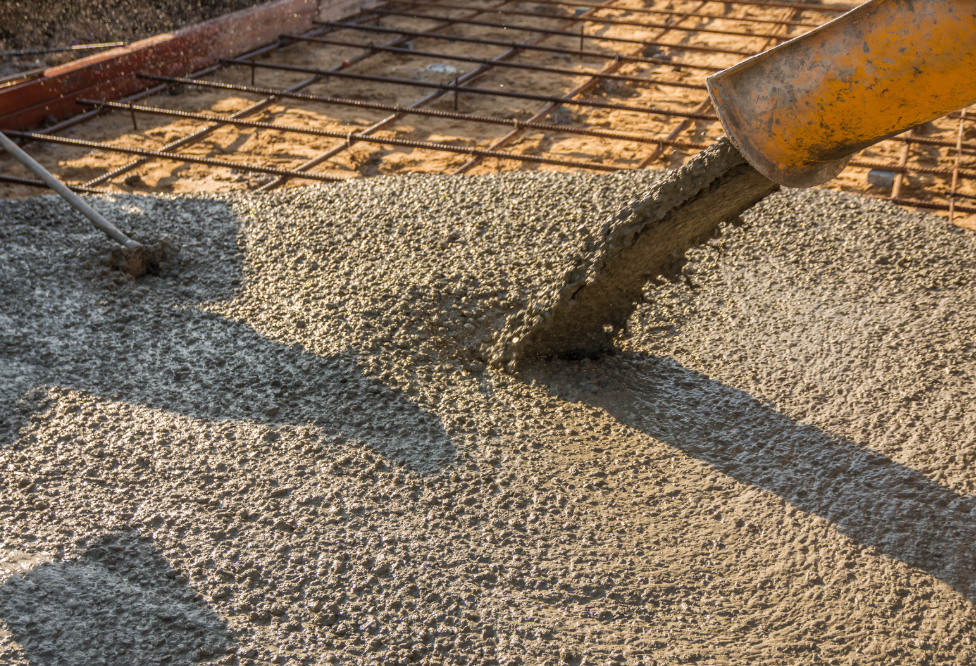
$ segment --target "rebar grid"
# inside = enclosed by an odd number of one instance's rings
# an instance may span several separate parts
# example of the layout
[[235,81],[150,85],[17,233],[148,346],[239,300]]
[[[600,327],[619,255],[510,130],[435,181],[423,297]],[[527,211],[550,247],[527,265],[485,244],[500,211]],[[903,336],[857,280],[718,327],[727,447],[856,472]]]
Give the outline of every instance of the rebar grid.
[[[491,151],[434,142],[416,141],[393,138],[361,137],[352,132],[332,131],[289,125],[246,120],[209,114],[195,113],[129,104],[121,105],[90,100],[80,100],[81,103],[94,106],[110,106],[114,108],[123,108],[132,113],[136,112],[187,119],[195,119],[217,124],[221,124],[332,138],[343,139],[349,143],[360,142],[410,147],[417,147],[430,150],[541,164],[555,164],[585,169],[605,171],[617,171],[616,167],[595,163],[571,160],[562,160],[497,151]],[[241,170],[261,172],[261,170],[248,165],[234,165]],[[298,172],[284,172],[277,175],[288,175],[295,177],[313,178],[308,175],[303,176]],[[53,137],[44,140],[56,142]],[[113,148],[123,151],[132,149]]]
[[[663,29],[691,33],[706,33],[720,35],[740,36],[749,39],[761,39],[767,37],[771,37],[776,40],[784,40],[788,38],[772,34],[758,33],[742,30],[730,30],[718,28],[702,27],[687,27],[676,24],[660,23],[622,19],[610,17],[588,17],[581,22],[586,23],[592,23],[604,25],[620,25],[648,29]],[[435,0],[400,0],[410,8],[464,9],[466,6]],[[564,17],[554,14],[545,14],[537,12],[508,9],[495,9],[488,13],[505,16],[523,16],[548,19],[559,19]],[[688,13],[687,19],[701,15]],[[421,18],[432,18],[426,15],[415,15]],[[708,17],[716,20],[721,17]]]
[[[685,12],[674,10],[644,7],[630,7],[622,8],[609,7],[600,9],[600,11],[623,11],[634,14],[661,16],[686,16],[694,18],[704,18],[712,20],[720,20],[773,25],[782,25],[783,21],[759,18],[750,16],[731,19],[724,15],[704,12]],[[578,2],[571,0],[534,0],[532,4],[559,7],[594,8],[597,4],[590,2]],[[822,23],[814,22],[786,22],[789,26],[812,27],[818,27]],[[824,6],[824,11],[828,13],[839,11],[845,11],[850,8],[840,10],[835,6]],[[428,0],[401,0],[405,3],[414,4],[428,4]],[[717,4],[730,5],[739,3],[710,2],[709,4]],[[437,0],[431,0],[429,4],[438,4]]]
[[406,78],[381,76],[340,71],[333,71],[301,66],[232,59],[223,59],[224,64],[235,64],[268,69],[313,74],[322,78],[333,77],[432,89],[436,89],[442,93],[473,94],[533,101],[556,102],[563,104],[597,108],[618,110],[655,115],[683,117],[704,120],[718,120],[716,115],[665,110],[652,107],[630,105],[594,100],[565,99],[561,97],[514,91],[502,91],[462,85],[455,83],[437,83],[413,80]]
[[[596,77],[601,79],[624,82],[644,86],[654,85],[702,90],[707,90],[704,84],[693,84],[642,77],[584,71],[573,69],[523,63],[499,61],[494,63],[494,67],[517,69],[550,73],[576,77],[583,75]],[[490,59],[439,52],[378,45],[370,45],[369,49],[383,52],[442,60],[480,64],[488,64]],[[311,42],[330,45],[363,48],[363,43],[310,36],[289,35],[281,36],[289,40]]]
[[[571,56],[590,59],[605,60],[609,58],[629,63],[641,63],[671,66],[675,65],[671,59],[621,54],[611,52],[590,50],[582,48],[569,48],[545,46],[484,38],[452,35],[426,35],[422,32],[408,29],[365,25],[356,25],[355,30],[363,32],[372,32],[403,35],[409,37],[419,37],[457,42],[501,47]],[[701,65],[690,63],[681,63],[681,67],[709,72],[721,71],[720,67]],[[342,22],[322,22],[318,25],[335,28],[353,28],[350,24]],[[573,35],[576,39],[579,35]]]
[[[273,179],[250,187],[271,190],[292,180],[331,181],[357,176],[359,169],[341,166],[347,152],[361,144],[467,157],[467,161],[443,169],[456,174],[514,164],[606,171],[681,162],[689,156],[676,151],[698,151],[722,133],[704,87],[705,76],[809,30],[849,9],[845,6],[784,2],[688,0],[628,8],[626,0],[588,2],[581,0],[393,0],[339,22],[320,22],[303,35],[284,34],[274,43],[180,78],[142,74],[156,85],[119,101],[81,100],[86,112],[39,132],[9,133],[21,141],[74,146],[137,157],[72,188],[84,192],[103,192],[125,174],[159,160],[269,175]],[[976,213],[969,183],[976,180],[976,144],[966,141],[966,127],[974,118],[964,110],[936,122],[953,124],[953,139],[932,138],[914,130],[885,142],[880,161],[871,152],[854,157],[849,166],[893,174],[889,199],[903,205],[948,212],[950,219],[961,213]],[[336,140],[331,147],[297,164],[270,166],[250,160],[192,156],[184,150],[229,127]],[[104,113],[127,113],[138,130],[136,115],[199,122],[198,128],[154,150],[57,135]],[[235,113],[166,108],[166,103],[137,104],[178,85],[258,97]],[[289,111],[291,102],[321,109],[361,109],[389,114],[374,122],[338,121],[338,128],[316,128],[253,117]],[[461,122],[468,145],[411,136],[418,131],[400,124],[405,119]],[[613,146],[652,147],[641,157],[617,157],[616,149],[559,154],[559,143],[569,137],[594,138]],[[472,65],[442,80],[390,74],[416,61]],[[257,72],[304,75],[303,79],[281,87],[253,84]],[[387,91],[396,103],[357,98],[357,82]],[[498,75],[539,75],[545,84],[502,85]],[[539,108],[520,110],[525,119],[502,113],[506,102],[539,103]],[[528,154],[522,144],[530,134],[553,148]],[[315,64],[289,62],[296,48],[321,50],[310,56]],[[495,102],[492,112],[460,111],[479,98]],[[32,179],[0,174],[0,182],[39,186]],[[576,109],[576,119],[550,120],[563,106]],[[509,131],[496,139],[486,138],[482,128],[507,127]],[[341,86],[343,95],[310,93],[310,88]],[[649,118],[617,129],[611,118]],[[681,91],[700,91],[698,100],[672,96]],[[564,79],[560,92],[550,94],[544,89]],[[327,163],[340,173],[318,173],[317,168]],[[410,89],[429,91],[418,98],[409,97]],[[437,48],[418,48],[426,39]],[[630,96],[640,97],[639,103],[623,102]],[[251,85],[235,82],[250,75]]]
[[[494,124],[568,134],[606,138],[615,140],[657,144],[662,141],[658,138],[627,133],[576,127],[551,123],[538,123],[470,114],[420,108],[406,108],[396,105],[300,93],[290,93],[286,91],[252,86],[238,85],[179,77],[144,75],[148,79],[191,85],[293,99],[392,112],[407,115],[419,115],[488,124]],[[81,104],[127,111],[131,113],[137,112],[168,114],[169,110],[125,103],[81,99]],[[692,142],[672,142],[673,147],[701,150],[708,144]],[[235,125],[235,121],[230,116],[213,121]]]
[[[483,75],[491,70],[494,63],[507,60],[518,54],[522,49],[517,46],[508,48],[485,63],[461,77],[455,77],[454,82],[455,91],[454,104],[456,112],[458,104],[457,90],[462,78],[467,82]],[[326,152],[306,162],[302,167],[306,170],[335,157],[350,147],[352,143],[347,144]],[[399,113],[394,113],[357,135],[361,136],[367,136],[398,121],[403,115]],[[446,93],[442,90],[438,90],[410,105],[411,109],[424,107],[437,100]],[[261,187],[261,191],[265,191],[282,185],[285,179],[280,179]],[[536,45],[552,36],[546,33],[529,44]],[[605,0],[601,7],[610,5],[617,0]],[[575,19],[563,25],[567,28],[577,23]],[[580,15],[584,17],[595,10],[590,10]],[[376,22],[380,20],[376,13]],[[494,146],[487,149],[494,151]],[[481,159],[480,155],[474,159]]]
[[[172,152],[181,147],[195,143],[202,139],[218,128],[223,127],[225,123],[215,123],[178,141],[172,142],[163,148],[161,152]],[[123,167],[84,184],[85,187],[92,187],[109,181],[145,163],[146,157],[128,164]],[[270,106],[276,100],[276,96],[269,96],[262,100],[233,115],[233,119],[242,118],[254,114]],[[289,88],[286,92],[296,92],[308,87],[319,80],[319,75],[317,74]],[[371,56],[373,52],[365,52],[351,61],[346,61],[339,65],[340,69],[349,64],[363,60]],[[263,50],[259,49],[261,55],[274,51],[281,47],[282,43],[280,38],[277,43]],[[448,27],[453,23],[445,22],[429,29],[430,33]],[[312,36],[327,30],[320,27],[311,30],[308,34]],[[401,37],[390,41],[389,45],[395,45],[402,42]],[[219,63],[207,69],[215,71],[224,63]],[[503,0],[497,6],[503,5],[512,0]],[[481,11],[475,11],[471,16],[477,16]],[[252,58],[259,54],[251,53]],[[280,175],[288,175],[283,171]]]
[[[600,80],[591,76],[585,83],[576,87],[564,95],[561,99],[549,104],[531,118],[532,121],[540,121],[558,109],[561,104],[572,103],[574,97],[592,89]],[[499,140],[492,144],[491,148],[496,150],[507,145],[524,134],[524,130],[517,128]],[[475,158],[453,172],[456,175],[466,173],[479,164],[482,158]],[[600,73],[614,73],[623,65],[619,59],[608,64]],[[666,35],[668,30],[658,30],[654,39],[659,39]],[[703,1],[698,3],[695,11],[702,8],[707,3]],[[629,55],[634,55],[645,47],[643,45]],[[687,122],[692,116],[683,116]],[[678,22],[688,17],[681,17]]]

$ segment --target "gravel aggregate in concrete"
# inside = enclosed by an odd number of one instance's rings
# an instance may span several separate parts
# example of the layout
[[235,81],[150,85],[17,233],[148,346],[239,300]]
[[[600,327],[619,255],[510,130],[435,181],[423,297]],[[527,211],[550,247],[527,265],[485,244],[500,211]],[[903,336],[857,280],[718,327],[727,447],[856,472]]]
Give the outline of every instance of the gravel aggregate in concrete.
[[856,196],[822,191],[786,191],[773,195],[705,245],[691,250],[679,280],[648,291],[616,353],[600,359],[535,365],[515,376],[488,370],[480,359],[507,315],[551,287],[583,241],[623,202],[639,198],[659,175],[650,171],[594,176],[527,172],[492,176],[379,178],[271,194],[97,199],[99,208],[137,238],[169,241],[178,251],[164,274],[135,281],[112,271],[110,245],[51,197],[0,203],[0,662],[13,664],[524,663],[964,664],[973,662],[975,501],[973,392],[976,240],[943,221]]
[[575,360],[598,357],[609,351],[643,297],[646,283],[672,277],[681,271],[688,248],[706,241],[722,222],[739,220],[740,215],[780,187],[754,169],[725,136],[718,141],[695,156],[685,166],[664,172],[642,196],[609,215],[593,242],[585,242],[576,256],[576,265],[564,270],[550,288],[510,314],[501,330],[495,336],[487,360],[491,366],[515,372],[528,363],[559,358]]

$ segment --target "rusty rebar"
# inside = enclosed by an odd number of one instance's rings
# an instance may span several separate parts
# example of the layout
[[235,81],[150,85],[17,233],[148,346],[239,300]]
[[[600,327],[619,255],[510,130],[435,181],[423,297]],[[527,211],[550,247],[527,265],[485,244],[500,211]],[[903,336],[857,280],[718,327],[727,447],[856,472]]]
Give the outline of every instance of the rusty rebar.
[[[332,149],[302,163],[297,169],[304,172],[330,159],[347,148],[347,146]],[[359,132],[359,136],[368,136],[393,123],[404,115],[396,113]],[[258,188],[258,191],[271,191],[286,182],[287,177],[280,177]],[[443,94],[439,92],[428,96],[411,106],[421,106]],[[408,41],[405,36],[401,35],[395,39],[390,41],[386,45],[397,46]],[[434,31],[453,24],[447,23],[429,29],[421,34],[436,34]],[[484,66],[473,72],[464,76],[473,77],[478,76],[480,71],[487,70]],[[502,6],[513,0],[503,0],[495,5],[495,7]],[[475,10],[469,17],[477,16],[483,11]],[[376,51],[369,51],[367,55],[373,55]]]
[[[597,3],[589,2],[576,2],[569,0],[533,0],[533,4],[551,6],[561,6],[583,8],[596,8],[602,11],[618,11],[627,13],[662,16],[686,16],[690,18],[698,18],[731,22],[781,25],[785,24],[790,26],[816,28],[823,23],[792,21],[779,21],[748,16],[731,16],[707,13],[690,12],[642,7],[600,7]],[[399,4],[416,5],[414,4],[440,4],[433,0],[391,0]],[[568,16],[559,18],[572,18]],[[363,12],[368,13],[370,9]]]
[[[196,132],[188,136],[173,142],[163,147],[164,151],[172,150],[197,142],[221,126],[215,125]],[[133,161],[85,184],[91,186],[106,182],[148,161],[143,159]],[[275,98],[271,97],[253,104],[242,110],[235,113],[233,117],[243,117],[258,112],[274,102]],[[253,51],[243,57],[252,59],[258,55],[273,51],[282,46],[282,40],[278,39],[274,44]],[[288,91],[298,91],[320,80],[318,76],[313,76],[290,87]],[[368,51],[351,59],[347,62],[355,63],[372,56],[374,52]],[[329,29],[320,26],[304,34],[313,35]],[[202,70],[204,72],[212,72],[223,66],[219,61],[217,64]],[[431,31],[449,27],[452,23],[446,23],[442,25],[430,28]],[[394,45],[404,42],[403,38],[389,40],[388,44]],[[502,0],[497,6],[501,6],[513,0]],[[480,11],[475,10],[472,16],[479,15]],[[204,75],[196,72],[191,77]]]
[[504,61],[494,62],[489,59],[397,47],[391,47],[318,37],[311,37],[283,34],[281,38],[297,41],[302,41],[347,47],[366,48],[383,52],[435,59],[480,64],[492,63],[496,67],[545,72],[569,76],[592,76],[602,79],[642,85],[656,85],[701,90],[707,90],[706,85],[671,81],[634,76],[612,74],[540,65]]
[[955,200],[956,190],[958,183],[960,162],[962,154],[962,142],[966,112],[966,109],[962,109],[958,127],[956,146],[956,153],[954,161],[949,196],[949,221],[953,222],[955,211]]
[[[892,202],[899,205],[923,209],[949,211],[949,205],[912,199],[898,198],[896,199],[891,199]],[[955,206],[955,211],[967,213],[976,213],[976,207]]]
[[[753,55],[753,51],[744,51],[686,44],[674,44],[641,39],[637,38],[613,37],[598,35],[590,35],[590,40],[595,41],[641,45],[645,47],[667,48],[671,50],[730,55],[745,57]],[[512,30],[543,33],[552,36],[561,36],[577,38],[580,34],[564,30],[555,30],[536,26],[498,23],[473,19],[457,19],[456,23],[506,30]],[[436,16],[382,9],[382,14],[392,16],[437,21],[448,20],[442,16]]]
[[616,171],[621,168],[596,163],[543,157],[457,146],[434,142],[384,137],[360,136],[356,130],[348,131],[327,130],[257,121],[251,121],[212,114],[198,113],[143,106],[127,105],[114,105],[109,102],[100,102],[92,100],[79,100],[79,102],[92,105],[100,105],[132,110],[147,114],[198,120],[236,126],[293,133],[345,140],[350,144],[360,142],[408,147],[445,152],[535,163],[574,167],[603,171]]
[[[856,6],[810,4],[805,3],[767,2],[736,0],[709,0],[705,4],[716,4],[761,7],[767,7],[795,9],[826,13],[846,13]],[[578,7],[598,7],[597,3],[591,2],[568,0],[533,0],[534,4],[560,5]],[[705,16],[709,18],[726,18],[718,15],[702,15],[695,13],[688,13],[689,17]],[[639,12],[643,8],[620,7],[615,9],[631,12]],[[681,15],[681,11],[675,10],[674,15]]]
[[[43,134],[54,134],[87,121],[105,111],[99,109],[77,115],[66,119],[46,128],[38,131]],[[167,84],[146,89],[125,97],[118,101],[137,101],[160,93],[167,89]],[[260,47],[241,56],[242,57],[255,57],[274,50],[280,47],[279,42]],[[222,65],[216,64],[202,69],[189,75],[191,77],[201,77],[220,69]],[[309,32],[322,32],[319,27]]]
[[831,5],[827,5],[807,3],[773,2],[741,0],[708,0],[712,3],[756,7],[771,7],[792,9],[798,11],[808,11],[834,13],[845,13],[855,8],[857,6]]
[[[432,109],[403,107],[399,105],[348,99],[304,93],[288,93],[283,90],[226,83],[213,81],[142,74],[143,78],[179,83],[186,82],[203,87],[263,95],[273,95],[284,98],[397,113],[408,115],[418,115],[456,120],[499,125],[558,133],[583,135],[623,141],[646,143],[657,143],[662,140],[648,136],[570,126],[553,123],[533,122]],[[116,102],[96,102],[80,99],[78,103],[94,103],[121,110],[127,110],[130,106]],[[676,142],[676,147],[698,149],[705,148],[707,144],[691,142]]]
[[[650,154],[641,161],[639,166],[642,168],[647,166],[661,156],[668,144],[663,142],[653,149]],[[690,124],[690,119],[683,119],[676,127],[671,130],[665,138],[670,141],[677,138],[681,133],[687,129]],[[703,113],[711,107],[711,97],[706,95],[704,99],[695,107],[695,111]],[[789,18],[795,18],[798,11],[794,9],[789,12]],[[772,40],[768,40],[761,50],[764,50],[770,46]],[[785,23],[781,25],[780,29],[787,28]]]
[[[557,109],[564,103],[577,95],[585,92],[597,84],[599,79],[591,77],[587,81],[571,90],[556,101],[549,103],[541,110],[532,116],[531,121],[539,121],[546,117]],[[523,134],[523,130],[517,128],[492,144],[491,149],[497,149],[506,145]],[[474,158],[455,170],[453,174],[465,174],[481,162],[481,158]],[[602,73],[612,73],[618,70],[623,64],[619,58],[605,66]],[[657,39],[667,34],[668,30],[662,30],[656,35]],[[706,4],[706,0],[699,3],[698,10]],[[638,50],[644,48],[638,46]]]
[[354,28],[349,23],[317,22],[318,25],[329,26],[337,25],[347,28],[365,32],[389,33],[409,36],[491,46],[496,46],[565,55],[593,58],[602,60],[615,59],[629,63],[643,63],[713,72],[719,71],[723,68],[674,61],[668,58],[659,58],[647,56],[624,55],[611,52],[573,49],[520,43],[501,40],[450,35],[429,35],[420,31],[380,26],[359,25]]
[[[22,185],[46,189],[50,189],[49,185],[42,180],[38,180],[7,175],[0,174],[0,182]],[[94,194],[108,194],[113,193],[109,190],[90,188],[80,184],[73,184],[62,181],[67,188],[77,193]]]
[[[769,37],[780,41],[791,37],[716,28],[670,26],[663,23],[653,23],[613,17],[588,17],[582,22],[609,25],[614,25],[657,30],[666,29],[697,34],[706,33],[742,37],[752,39],[761,39]],[[484,12],[488,14],[497,14],[507,16],[522,16],[550,20],[557,20],[569,18],[564,16],[512,9],[496,9]],[[416,0],[400,0],[405,4],[415,7],[434,7],[453,10],[470,8],[460,5],[436,1]],[[372,13],[389,14],[383,7],[371,10]]]
[[[906,141],[901,149],[897,169],[885,169],[889,171],[895,171],[895,175],[890,192],[890,199],[899,199],[904,182],[904,178],[906,173],[905,168],[908,162],[911,150],[911,142]],[[910,138],[914,133],[916,128],[913,128],[906,133]]]
[[303,173],[290,170],[202,157],[192,156],[175,153],[113,145],[100,142],[57,136],[51,136],[33,132],[7,131],[8,136],[43,142],[92,149],[149,157],[170,161],[201,164],[253,172],[327,182],[335,182],[343,179],[339,178]]
[[[918,173],[945,177],[950,179],[953,172],[951,170],[905,164],[889,164],[851,160],[848,164],[849,167],[854,167],[881,170],[892,172],[897,174]],[[976,171],[972,171],[959,169],[958,174],[959,178],[965,180],[972,180],[976,179]]]
[[[649,107],[628,105],[592,100],[565,100],[561,97],[514,91],[503,91],[467,86],[455,86],[451,83],[439,83],[419,81],[403,78],[364,74],[342,71],[322,70],[310,67],[262,62],[254,62],[257,67],[304,73],[318,74],[325,78],[330,76],[334,77],[433,89],[449,92],[456,90],[462,93],[547,102],[557,102],[570,105],[597,108],[628,111],[653,115],[684,117],[706,120],[718,120],[717,116],[668,110]],[[242,65],[251,63],[235,59],[221,59],[225,63]]]
[[[489,63],[481,65],[461,77],[467,82],[474,79],[491,70],[493,63],[503,61],[515,56],[522,50],[517,47],[512,47],[493,57]],[[394,113],[363,131],[360,135],[369,135],[399,120],[405,114],[399,113]],[[328,151],[310,160],[298,168],[302,169],[310,168],[333,157],[344,149],[340,148]],[[445,95],[444,91],[437,91],[426,96],[411,104],[409,108],[414,109],[423,107]],[[264,191],[272,189],[282,183],[284,179],[279,179],[258,189]],[[544,35],[526,44],[538,44],[549,37]],[[603,6],[608,6],[617,0],[604,0]],[[575,19],[564,25],[568,28],[573,25]],[[592,13],[593,9],[583,14]]]
[[[150,161],[150,159],[144,157],[132,161],[86,182],[84,186],[93,187],[108,182]],[[194,133],[171,142],[162,147],[161,151],[168,152],[191,144],[202,139],[219,128],[215,126],[211,128],[205,128]],[[272,100],[263,100],[240,111],[235,115],[247,115],[263,108]],[[280,40],[275,44],[247,53],[244,57],[250,57],[269,52],[281,47]],[[218,63],[186,77],[192,81],[194,77],[203,76],[218,70],[223,66]],[[145,91],[122,100],[131,103],[148,96]],[[150,88],[158,93],[169,88],[170,83]],[[88,113],[95,115],[102,113],[104,109],[100,108]],[[292,88],[299,90],[304,87],[300,84]],[[314,79],[308,81],[307,85],[313,83]]]

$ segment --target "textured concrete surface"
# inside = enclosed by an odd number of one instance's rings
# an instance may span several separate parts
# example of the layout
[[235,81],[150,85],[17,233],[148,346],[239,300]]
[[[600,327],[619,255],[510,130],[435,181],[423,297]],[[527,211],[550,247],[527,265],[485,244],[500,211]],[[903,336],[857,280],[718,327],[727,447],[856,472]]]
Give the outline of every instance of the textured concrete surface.
[[653,290],[631,318],[619,353],[599,360],[536,365],[516,377],[486,369],[480,359],[509,313],[553,286],[586,234],[595,235],[619,202],[639,198],[657,176],[643,172],[606,176],[517,173],[497,176],[380,178],[269,195],[101,200],[97,206],[137,237],[171,240],[181,250],[166,274],[133,283],[108,271],[109,246],[51,197],[2,203],[0,214],[0,662],[14,664],[251,663],[885,663],[966,664],[972,661],[975,519],[972,395],[976,241],[943,221],[859,197],[816,191],[776,193],[690,256],[680,280]]
[[725,136],[680,168],[667,171],[638,199],[622,207],[605,222],[595,239],[584,243],[576,254],[576,264],[563,271],[563,278],[522,307],[514,310],[494,339],[487,360],[491,366],[515,372],[527,364],[540,360],[596,358],[613,349],[613,344],[644,297],[644,285],[680,273],[689,247],[705,242],[722,222],[732,221],[779,187],[752,167]]

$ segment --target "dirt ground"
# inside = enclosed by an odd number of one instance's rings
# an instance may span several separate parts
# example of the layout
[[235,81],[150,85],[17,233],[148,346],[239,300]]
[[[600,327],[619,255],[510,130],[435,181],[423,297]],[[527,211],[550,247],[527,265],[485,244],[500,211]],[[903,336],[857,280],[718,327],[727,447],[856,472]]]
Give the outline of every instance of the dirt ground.
[[[448,173],[466,164],[468,156],[435,151],[357,142],[343,150],[344,140],[285,132],[223,126],[182,151],[186,154],[292,169],[334,148],[339,152],[312,171],[338,179],[400,173]],[[252,189],[272,181],[273,176],[234,169],[151,160],[99,186],[119,192],[190,192]],[[594,162],[624,168],[637,168],[656,148],[656,144],[529,130],[503,148],[512,152]],[[716,121],[690,121],[680,130],[680,119],[630,111],[565,106],[545,120],[578,127],[591,127],[655,138],[679,129],[676,139],[708,144],[722,133]],[[138,131],[127,112],[112,112],[65,133],[69,136],[127,146],[158,150],[206,125],[200,121],[137,114]],[[587,80],[585,72],[597,70],[608,63],[568,55],[533,52],[517,56],[513,61],[580,70],[576,77],[498,67],[472,83],[482,88],[559,95]],[[283,99],[248,119],[346,133],[360,131],[389,117],[390,113]],[[512,127],[409,115],[377,132],[376,136],[439,142],[451,145],[486,148],[511,131]],[[817,23],[832,17],[831,13],[710,3],[703,9],[714,18],[685,18],[674,26],[796,35],[810,28],[802,26],[783,27],[742,21],[742,17]],[[600,40],[596,37],[638,37],[678,45],[699,45],[753,52],[777,43],[771,39],[663,29],[588,25],[587,48],[624,52],[630,47]],[[581,98],[679,111],[694,111],[708,96],[703,89],[638,84],[606,82]],[[29,149],[43,164],[69,181],[83,183],[133,160],[129,155],[33,143]],[[473,64],[426,57],[377,53],[347,71],[446,83],[473,68]],[[736,63],[742,56],[651,48],[679,65],[624,64],[620,74],[702,85],[707,72],[681,65],[701,65],[720,68]],[[242,111],[263,96],[187,86],[142,102],[147,106],[224,115]],[[333,78],[305,86],[302,92],[408,106],[432,91],[406,86]],[[262,59],[268,62],[328,69],[362,53],[358,48],[294,43]],[[539,102],[460,94],[458,111],[515,120],[527,120],[543,106]],[[564,7],[522,1],[507,6],[534,16],[482,14],[480,19],[510,24],[564,28],[574,12]],[[484,58],[497,56],[503,48],[431,39],[412,39],[412,49]],[[695,9],[693,2],[648,3],[625,0],[600,15],[645,22],[661,21],[662,17],[627,11],[627,7],[678,11]],[[906,178],[901,196],[943,202],[948,178],[914,174]],[[908,162],[951,170],[955,154],[951,148],[914,145],[907,156]],[[883,196],[889,189],[867,183],[867,169],[849,168],[828,187]],[[256,86],[283,89],[308,79],[307,74],[257,69],[253,80]],[[486,159],[469,171],[482,173],[516,169],[568,170],[572,168]],[[858,159],[898,164],[904,145],[885,141],[863,152]],[[512,41],[515,31],[456,24],[443,33]],[[959,129],[958,120],[942,119],[918,130],[926,137],[954,141]],[[341,30],[324,36],[361,43],[384,43],[392,35]],[[674,167],[686,161],[697,151],[665,149],[648,167]],[[432,20],[387,16],[379,24],[423,31],[435,25]],[[228,67],[211,80],[250,85],[250,68]],[[427,4],[414,11],[451,17],[470,16],[469,10],[438,9]],[[0,183],[0,196],[17,197],[36,193],[33,188]],[[559,36],[546,39],[546,45],[578,49],[579,39]],[[454,111],[453,94],[426,103],[427,108]],[[25,170],[0,156],[0,171],[26,177]],[[963,141],[976,142],[976,123],[964,126]],[[958,190],[976,195],[976,181],[963,179]],[[974,168],[976,156],[963,155],[962,168]],[[295,179],[284,185],[301,186],[310,182]]]

